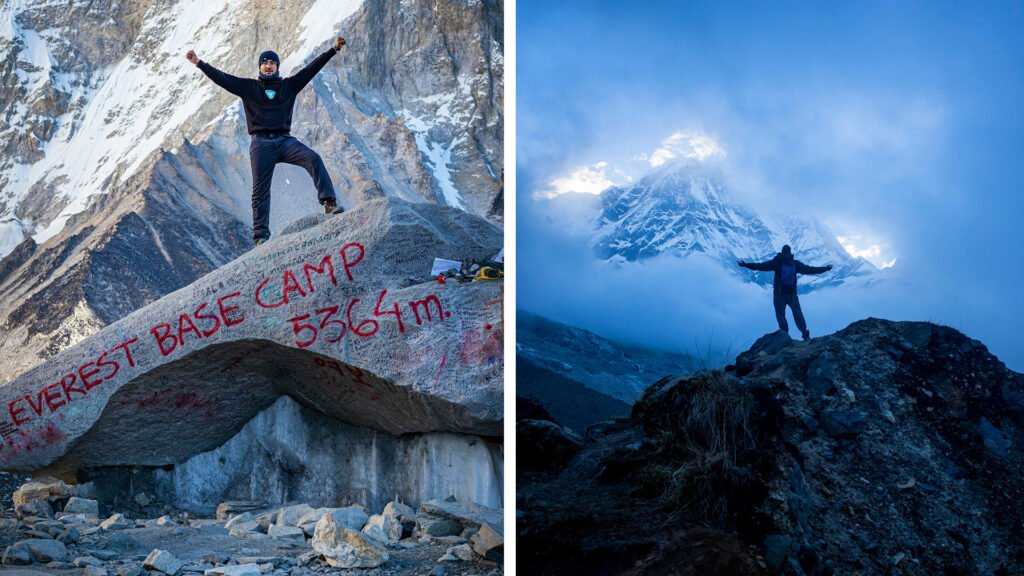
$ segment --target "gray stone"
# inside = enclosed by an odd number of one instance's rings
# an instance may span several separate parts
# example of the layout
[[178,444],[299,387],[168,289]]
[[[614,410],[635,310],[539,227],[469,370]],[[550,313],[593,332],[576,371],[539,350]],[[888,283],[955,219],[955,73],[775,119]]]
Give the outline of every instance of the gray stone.
[[153,570],[173,576],[179,572],[184,564],[183,562],[167,551],[158,549],[153,549],[143,562],[143,568],[149,570]]
[[178,526],[177,522],[173,518],[168,515],[163,515],[155,521],[158,526]]
[[428,576],[446,576],[446,571],[444,567],[440,565],[434,567],[431,571]]
[[226,523],[224,527],[229,530],[235,526],[245,523],[253,522],[255,517],[253,513],[249,511],[232,516]]
[[72,564],[77,567],[83,567],[89,565],[95,566],[99,566],[104,563],[100,560],[92,556],[84,556],[76,558],[72,561]]
[[372,515],[364,526],[362,532],[383,542],[396,542],[401,539],[403,531],[403,527],[400,521],[396,517],[389,515]]
[[256,521],[240,522],[236,524],[229,529],[229,534],[232,536],[242,538],[258,538],[262,536],[266,537],[265,528],[262,524]]
[[32,563],[32,556],[26,547],[13,545],[7,547],[4,553],[3,560],[3,564],[8,565],[26,565]]
[[852,438],[858,436],[863,430],[865,423],[863,416],[860,412],[854,411],[845,411],[827,410],[822,413],[820,420],[822,427],[834,438]]
[[56,539],[65,544],[76,543],[80,538],[80,534],[78,530],[73,526],[69,526],[59,533]]
[[417,520],[417,526],[420,533],[434,537],[456,535],[460,534],[463,529],[462,525],[457,521],[447,518],[437,518],[421,516]]
[[411,519],[415,517],[415,510],[411,507],[405,504],[395,501],[390,501],[385,507],[381,515],[389,516],[393,516],[400,520],[407,518]]
[[118,513],[111,516],[100,524],[100,528],[104,530],[121,530],[135,527],[134,522],[125,518],[123,514]]
[[420,513],[436,517],[453,519],[466,526],[479,527],[485,522],[489,523],[493,527],[503,526],[502,509],[491,508],[467,502],[447,501],[440,501],[435,499],[424,502],[420,507]]
[[503,561],[503,534],[500,529],[493,528],[488,522],[484,522],[476,533],[471,536],[470,541],[475,552],[480,556],[488,560],[499,562]]
[[301,518],[310,512],[315,510],[305,503],[295,505],[283,507],[278,512],[274,523],[283,526],[298,526]]
[[143,492],[139,492],[141,493],[136,494],[134,499],[140,508],[144,508],[150,504],[153,500],[149,495]]
[[[312,534],[315,529],[316,523],[327,514],[331,515],[335,522],[346,528],[359,532],[369,519],[369,517],[363,508],[359,506],[351,506],[343,508],[319,508],[304,515],[299,521],[299,526],[303,528],[308,534]],[[312,531],[307,527],[312,526]]]
[[807,384],[816,395],[821,396],[828,394],[832,389],[840,385],[840,381],[837,363],[830,353],[826,351],[820,355],[812,362],[808,368],[807,377]]
[[31,517],[38,517],[49,518],[53,516],[53,512],[52,508],[47,500],[39,499],[35,499],[16,506],[16,514],[18,518],[23,519]]
[[73,525],[90,525],[97,526],[101,523],[97,514],[66,514],[61,516],[60,517],[60,521],[66,524]]
[[108,572],[106,568],[99,566],[87,565],[83,571],[83,576],[108,576]]
[[248,501],[228,501],[218,504],[215,515],[218,520],[222,520],[229,519],[237,515],[248,512],[259,510],[266,506],[266,502]]
[[333,567],[348,568],[375,568],[385,563],[389,558],[386,548],[372,539],[357,531],[345,527],[334,520],[331,514],[326,514],[317,523],[312,543],[313,549],[325,557],[326,561]]
[[453,555],[463,561],[471,562],[475,560],[476,556],[471,545],[467,544],[461,544],[449,548],[447,553]]
[[49,539],[32,539],[19,542],[13,546],[25,547],[36,562],[45,563],[56,561],[64,561],[67,557],[67,550],[64,544],[55,540]]
[[90,514],[98,516],[99,512],[98,502],[94,500],[76,497],[70,497],[64,508],[64,512],[70,514]]
[[268,530],[268,535],[274,538],[292,540],[301,542],[305,542],[305,532],[300,528],[292,526],[271,525]]

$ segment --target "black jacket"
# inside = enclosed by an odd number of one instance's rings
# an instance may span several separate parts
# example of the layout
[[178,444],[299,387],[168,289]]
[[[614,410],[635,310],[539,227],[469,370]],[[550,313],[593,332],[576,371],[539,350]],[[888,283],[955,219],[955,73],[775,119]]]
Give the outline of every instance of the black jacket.
[[290,132],[294,101],[298,94],[337,52],[332,47],[312,61],[305,67],[294,75],[288,78],[260,79],[241,78],[222,72],[204,61],[198,64],[198,68],[218,85],[242,99],[249,134]]
[[[778,252],[775,257],[768,261],[757,263],[745,263],[744,267],[755,271],[774,272],[773,283],[774,294],[782,293],[783,287],[780,280],[780,267],[783,262],[788,260],[795,262],[797,274],[807,274],[814,275],[823,273],[829,270],[828,266],[819,267],[810,266],[798,261],[794,260],[792,253],[786,253]],[[795,285],[793,289],[795,293]]]

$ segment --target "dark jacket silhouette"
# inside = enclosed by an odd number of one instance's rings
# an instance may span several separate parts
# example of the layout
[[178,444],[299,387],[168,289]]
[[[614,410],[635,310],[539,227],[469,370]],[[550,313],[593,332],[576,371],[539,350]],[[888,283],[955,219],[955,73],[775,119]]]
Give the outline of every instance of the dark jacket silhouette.
[[[752,270],[766,272],[774,272],[773,283],[773,302],[777,320],[780,330],[788,332],[788,324],[785,314],[785,308],[788,304],[793,312],[795,322],[804,340],[808,340],[810,336],[800,305],[797,293],[796,274],[805,274],[814,275],[823,273],[832,269],[831,265],[820,267],[810,266],[794,259],[790,246],[786,245],[773,259],[764,262],[754,263],[739,261],[737,265]],[[791,287],[783,284],[783,263],[792,263],[795,269]]]

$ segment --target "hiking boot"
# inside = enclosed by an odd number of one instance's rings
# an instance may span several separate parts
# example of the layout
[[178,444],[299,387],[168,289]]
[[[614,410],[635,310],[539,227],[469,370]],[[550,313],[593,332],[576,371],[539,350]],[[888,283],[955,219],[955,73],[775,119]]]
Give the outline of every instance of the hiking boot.
[[802,337],[804,341],[809,341],[810,337],[810,335],[809,330],[805,330],[802,334]]
[[325,212],[325,214],[331,215],[334,214],[339,214],[344,212],[343,208],[338,207],[334,201],[328,201],[323,204]]
[[263,243],[264,243],[268,240],[265,238],[256,238],[255,241],[255,246],[257,246],[257,247]]

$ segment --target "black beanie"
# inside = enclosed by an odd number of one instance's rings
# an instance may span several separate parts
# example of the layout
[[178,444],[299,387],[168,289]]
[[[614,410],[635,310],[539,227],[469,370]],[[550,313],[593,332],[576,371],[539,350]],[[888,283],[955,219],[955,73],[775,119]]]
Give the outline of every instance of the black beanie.
[[259,57],[257,65],[261,65],[264,60],[268,59],[273,60],[280,67],[280,60],[278,55],[273,51],[268,50],[261,53]]
[[791,253],[791,247],[788,245],[784,245],[782,248],[782,252],[783,254],[787,254]]

